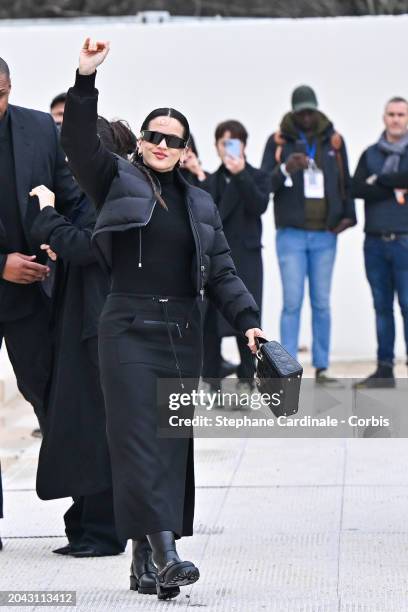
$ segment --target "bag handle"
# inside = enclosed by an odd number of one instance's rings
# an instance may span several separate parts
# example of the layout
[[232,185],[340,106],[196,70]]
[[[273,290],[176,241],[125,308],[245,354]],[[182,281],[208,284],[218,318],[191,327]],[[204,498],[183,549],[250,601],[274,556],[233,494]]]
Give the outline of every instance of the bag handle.
[[258,360],[262,360],[263,358],[261,351],[261,345],[267,343],[268,341],[266,338],[262,337],[255,337],[255,342],[257,349],[256,356]]

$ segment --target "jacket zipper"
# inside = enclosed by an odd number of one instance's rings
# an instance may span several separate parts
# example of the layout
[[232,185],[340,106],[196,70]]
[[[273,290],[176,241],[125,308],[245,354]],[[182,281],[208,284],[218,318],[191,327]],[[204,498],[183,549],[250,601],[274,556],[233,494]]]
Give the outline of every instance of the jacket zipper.
[[191,209],[190,204],[189,198],[187,198],[187,205],[190,221],[195,239],[198,256],[198,284],[200,288],[199,292],[201,296],[201,300],[203,301],[205,292],[204,287],[204,275],[205,267],[202,261],[202,255],[200,239],[194,220]]
[[167,305],[168,301],[168,298],[161,298],[157,301],[161,304],[164,316],[168,334],[170,345],[173,355],[175,362],[175,364],[178,374],[181,388],[184,389],[184,383],[181,369],[179,361],[170,326],[170,321],[169,321]]

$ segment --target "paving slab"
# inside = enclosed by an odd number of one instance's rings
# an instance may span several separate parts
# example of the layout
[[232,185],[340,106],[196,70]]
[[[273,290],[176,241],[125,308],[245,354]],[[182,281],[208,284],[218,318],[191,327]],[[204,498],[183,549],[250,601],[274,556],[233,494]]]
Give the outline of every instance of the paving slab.
[[352,532],[343,532],[341,539],[339,566],[339,592],[344,600],[364,603],[370,600],[372,603],[395,599],[402,600],[408,605],[408,532],[391,533],[387,532],[368,533]]
[[247,442],[244,455],[234,476],[233,485],[273,486],[338,485],[342,483],[345,458],[345,443],[343,439],[311,439],[249,438]]
[[408,486],[408,466],[407,462],[408,452],[408,439],[393,438],[395,439],[372,439],[356,440],[350,439],[346,440],[347,448],[347,460],[345,464],[345,485],[395,485]]

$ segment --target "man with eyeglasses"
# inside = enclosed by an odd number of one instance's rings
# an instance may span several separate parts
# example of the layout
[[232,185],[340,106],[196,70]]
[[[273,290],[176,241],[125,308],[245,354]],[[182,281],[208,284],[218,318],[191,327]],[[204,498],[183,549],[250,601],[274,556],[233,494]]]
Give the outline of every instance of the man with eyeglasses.
[[364,253],[366,274],[372,293],[376,318],[377,347],[377,367],[374,373],[356,384],[357,388],[395,387],[395,381],[393,369],[394,361],[395,326],[393,307],[395,294],[397,294],[403,319],[405,340],[408,355],[408,152],[408,101],[401,97],[392,97],[386,105],[383,117],[385,129],[377,143],[373,144],[364,151],[360,159],[353,180],[353,192],[355,197],[363,199],[365,204],[365,234]]

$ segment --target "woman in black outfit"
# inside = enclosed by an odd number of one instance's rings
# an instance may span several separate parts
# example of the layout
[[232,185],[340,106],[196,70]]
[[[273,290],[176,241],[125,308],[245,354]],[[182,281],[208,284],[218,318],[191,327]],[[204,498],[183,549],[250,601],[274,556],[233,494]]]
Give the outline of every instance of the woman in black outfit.
[[[133,559],[131,571],[131,588],[154,593],[154,580],[160,600],[176,596],[180,586],[195,582],[200,574],[192,562],[179,560],[174,539],[192,534],[194,503],[193,436],[181,438],[157,437],[156,387],[158,379],[178,377],[182,386],[185,377],[198,380],[202,363],[201,351],[202,339],[200,305],[206,291],[232,324],[247,335],[249,347],[255,352],[255,336],[263,333],[258,327],[258,307],[235,271],[216,207],[208,194],[184,181],[177,168],[189,138],[189,126],[185,117],[173,109],[156,109],[144,120],[138,142],[138,155],[133,163],[118,158],[105,149],[96,134],[97,101],[98,93],[94,86],[96,67],[103,62],[109,50],[108,42],[93,42],[87,39],[81,51],[75,86],[68,91],[62,134],[62,144],[78,182],[100,211],[92,238],[105,266],[111,270],[111,290],[101,316],[99,331],[99,353],[102,385],[105,398],[108,439],[112,468],[115,513],[119,535],[133,540]],[[154,565],[150,561],[150,546]]]

